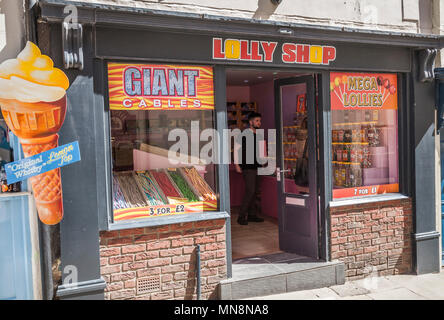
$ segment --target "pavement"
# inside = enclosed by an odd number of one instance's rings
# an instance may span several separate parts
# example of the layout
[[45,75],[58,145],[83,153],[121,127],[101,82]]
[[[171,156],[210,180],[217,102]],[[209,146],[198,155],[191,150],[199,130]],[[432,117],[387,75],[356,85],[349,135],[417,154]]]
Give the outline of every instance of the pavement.
[[444,300],[444,267],[439,273],[420,275],[401,275],[378,277],[368,277],[365,279],[347,282],[343,285],[339,285],[318,289],[299,291],[281,294],[250,298],[247,300]]

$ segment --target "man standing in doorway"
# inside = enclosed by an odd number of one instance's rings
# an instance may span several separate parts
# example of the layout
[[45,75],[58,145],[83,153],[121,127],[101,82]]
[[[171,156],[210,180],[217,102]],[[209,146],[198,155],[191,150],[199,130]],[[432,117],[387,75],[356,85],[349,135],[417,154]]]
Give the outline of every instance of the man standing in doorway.
[[[240,173],[243,175],[245,186],[245,192],[237,222],[242,225],[246,225],[250,222],[262,222],[265,220],[257,216],[257,215],[260,210],[260,193],[259,195],[260,180],[258,174],[258,168],[262,166],[257,162],[258,156],[257,147],[258,149],[258,139],[256,131],[261,125],[261,114],[259,113],[253,112],[248,115],[249,128],[245,130],[243,134],[239,135],[240,142],[238,140],[237,147],[241,146],[242,157],[240,161],[235,161],[236,172]],[[251,152],[255,152],[252,157]],[[252,135],[254,139],[250,139]]]

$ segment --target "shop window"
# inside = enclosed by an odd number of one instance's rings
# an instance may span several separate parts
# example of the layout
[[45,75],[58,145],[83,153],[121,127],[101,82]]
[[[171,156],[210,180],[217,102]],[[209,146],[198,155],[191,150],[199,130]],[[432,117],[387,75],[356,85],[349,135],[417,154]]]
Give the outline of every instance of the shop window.
[[[211,67],[164,65],[152,65],[108,63],[108,73],[113,179],[113,199],[114,221],[180,214],[189,214],[207,211],[218,210],[217,197],[216,164],[200,158],[193,151],[202,149],[209,141],[200,141],[200,134],[204,129],[215,129],[213,72]],[[170,148],[179,142],[178,135],[171,139],[170,132],[175,129],[183,133],[180,140],[186,146],[175,153],[174,160],[169,153]]]
[[331,99],[332,147],[333,199],[347,198],[399,192],[398,143],[398,115],[397,74],[336,73],[331,73],[330,93]]

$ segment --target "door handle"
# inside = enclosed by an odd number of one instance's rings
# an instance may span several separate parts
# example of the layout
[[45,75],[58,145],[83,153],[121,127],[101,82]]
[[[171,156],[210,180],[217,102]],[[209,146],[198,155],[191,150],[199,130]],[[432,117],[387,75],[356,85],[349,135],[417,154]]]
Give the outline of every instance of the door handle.
[[277,167],[276,170],[276,175],[277,181],[281,181],[281,173],[289,172],[292,170],[288,169],[281,170],[280,167]]

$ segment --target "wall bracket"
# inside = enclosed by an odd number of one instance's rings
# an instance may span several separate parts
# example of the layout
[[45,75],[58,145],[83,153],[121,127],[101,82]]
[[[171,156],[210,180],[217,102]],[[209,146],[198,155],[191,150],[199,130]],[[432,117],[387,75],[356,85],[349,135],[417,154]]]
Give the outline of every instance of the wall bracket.
[[76,69],[83,70],[84,65],[83,48],[83,29],[81,24],[68,22],[63,22],[62,27],[62,33],[63,55],[64,65],[65,69]]
[[438,50],[436,49],[422,49],[424,50],[419,50],[418,55],[418,67],[419,65],[418,80],[421,82],[432,82],[434,79],[434,70],[435,60]]

